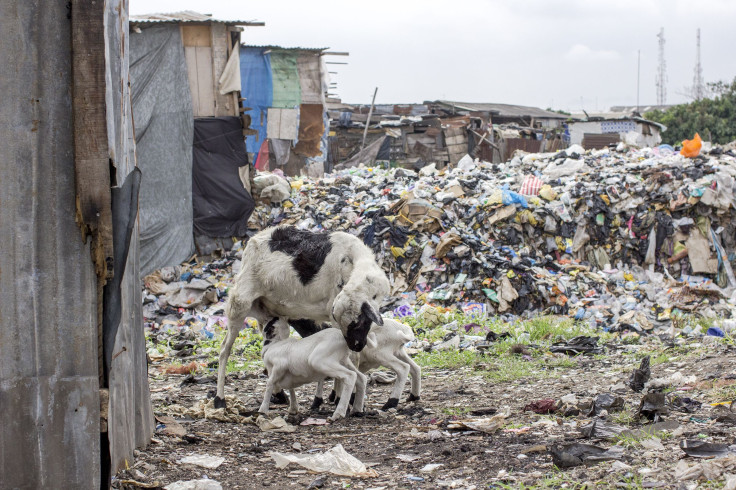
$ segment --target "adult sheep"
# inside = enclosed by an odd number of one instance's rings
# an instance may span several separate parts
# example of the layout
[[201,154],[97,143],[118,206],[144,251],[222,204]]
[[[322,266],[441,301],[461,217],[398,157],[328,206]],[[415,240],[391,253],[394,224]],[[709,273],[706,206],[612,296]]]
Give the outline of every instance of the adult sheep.
[[249,240],[243,253],[242,266],[230,290],[225,310],[228,318],[228,332],[220,350],[215,407],[225,407],[224,388],[227,362],[234,342],[243,327],[246,316],[255,318],[261,327],[276,317],[307,325],[328,322],[342,330],[349,348],[358,353],[365,347],[372,322],[383,325],[379,310],[380,303],[389,293],[389,280],[376,262],[372,252],[359,238],[344,232],[319,233],[300,230],[292,226],[280,226],[261,231]]

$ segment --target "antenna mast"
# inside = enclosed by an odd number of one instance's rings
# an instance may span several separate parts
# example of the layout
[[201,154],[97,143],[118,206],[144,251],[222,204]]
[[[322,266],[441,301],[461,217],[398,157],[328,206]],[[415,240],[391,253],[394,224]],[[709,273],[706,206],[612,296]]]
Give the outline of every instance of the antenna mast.
[[693,86],[692,90],[694,99],[698,100],[702,99],[705,95],[705,88],[704,88],[702,71],[700,51],[700,29],[698,27],[696,37],[697,41],[696,56],[696,63],[694,73]]
[[666,85],[667,81],[666,66],[666,61],[664,55],[664,49],[665,41],[663,28],[662,27],[657,37],[659,39],[658,62],[658,67],[656,77],[657,103],[659,105],[666,105]]

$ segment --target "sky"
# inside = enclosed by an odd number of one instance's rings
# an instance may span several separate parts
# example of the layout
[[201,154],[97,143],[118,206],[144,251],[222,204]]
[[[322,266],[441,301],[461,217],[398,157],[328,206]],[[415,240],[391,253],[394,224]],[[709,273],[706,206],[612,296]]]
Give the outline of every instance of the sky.
[[736,0],[469,0],[444,1],[428,0],[375,0],[367,4],[350,1],[208,0],[130,0],[130,15],[191,10],[227,20],[264,21],[265,27],[248,27],[242,34],[246,44],[315,47],[349,52],[349,57],[331,56],[326,60],[348,64],[327,64],[338,87],[332,91],[346,103],[369,103],[377,86],[376,104],[416,103],[440,99],[469,102],[507,103],[573,111],[604,111],[615,105],[637,105],[637,65],[640,52],[638,102],[643,106],[657,103],[655,79],[658,62],[658,32],[664,27],[668,104],[688,102],[687,89],[692,86],[696,57],[696,29],[701,29],[701,63],[705,82],[736,79]]

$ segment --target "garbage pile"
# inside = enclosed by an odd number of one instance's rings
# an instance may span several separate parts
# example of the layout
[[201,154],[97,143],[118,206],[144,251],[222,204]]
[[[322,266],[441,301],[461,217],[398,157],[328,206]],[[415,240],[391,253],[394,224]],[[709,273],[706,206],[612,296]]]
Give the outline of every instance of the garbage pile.
[[[605,329],[625,328],[648,332],[687,312],[729,318],[736,281],[733,271],[736,243],[734,180],[736,173],[736,153],[716,148],[695,158],[686,158],[667,147],[630,149],[621,144],[617,148],[588,151],[577,145],[556,153],[517,154],[507,163],[493,164],[464,157],[455,167],[439,170],[433,164],[420,169],[351,168],[315,181],[304,178],[291,180],[291,198],[257,206],[249,224],[259,229],[279,224],[291,224],[306,230],[341,230],[358,235],[373,250],[393,285],[391,301],[386,307],[397,316],[413,315],[420,306],[429,304],[512,318],[545,313],[568,315]],[[229,255],[208,265],[206,270],[186,270],[169,283],[148,276],[145,287],[171,307],[185,308],[221,299],[240,261],[234,261],[242,246],[239,242]],[[209,325],[222,313],[214,310],[195,321]],[[149,295],[150,311],[161,307],[156,297]]]

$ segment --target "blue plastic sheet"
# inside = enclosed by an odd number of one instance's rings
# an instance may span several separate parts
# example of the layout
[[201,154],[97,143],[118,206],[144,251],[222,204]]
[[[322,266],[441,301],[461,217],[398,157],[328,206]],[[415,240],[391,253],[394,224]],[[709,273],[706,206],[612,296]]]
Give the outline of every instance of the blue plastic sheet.
[[520,205],[524,208],[528,208],[528,204],[526,198],[520,194],[513,191],[509,190],[508,185],[504,185],[502,189],[502,203],[505,205],[516,204]]
[[251,116],[251,129],[258,130],[258,136],[250,135],[246,137],[246,150],[257,155],[262,143],[266,138],[267,122],[267,109],[272,106],[273,98],[273,85],[270,54],[264,54],[265,48],[254,48],[245,46],[240,52],[241,88],[241,96],[245,98],[244,106],[252,108],[245,113]]

